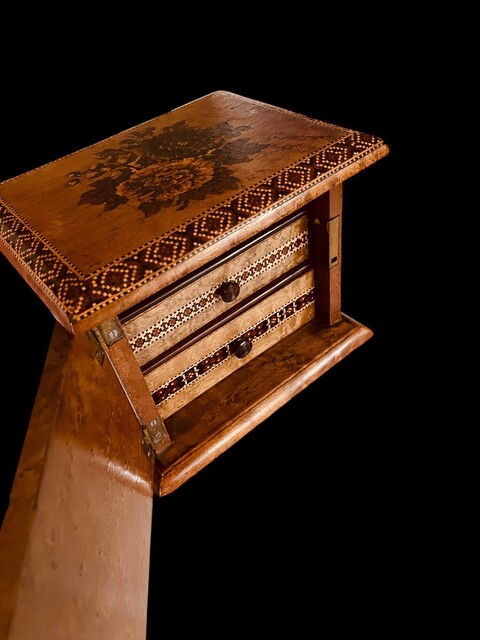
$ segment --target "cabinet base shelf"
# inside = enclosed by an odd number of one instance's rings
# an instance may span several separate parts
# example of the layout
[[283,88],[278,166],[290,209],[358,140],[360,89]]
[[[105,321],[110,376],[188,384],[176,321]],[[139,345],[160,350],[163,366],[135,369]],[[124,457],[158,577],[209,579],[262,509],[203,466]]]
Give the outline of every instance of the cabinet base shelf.
[[315,321],[310,322],[290,335],[283,339],[174,414],[164,421],[173,443],[161,456],[156,469],[156,494],[161,495],[169,494],[202,469],[333,366],[369,339],[374,334],[370,329],[343,314],[341,322],[331,327],[322,327]]

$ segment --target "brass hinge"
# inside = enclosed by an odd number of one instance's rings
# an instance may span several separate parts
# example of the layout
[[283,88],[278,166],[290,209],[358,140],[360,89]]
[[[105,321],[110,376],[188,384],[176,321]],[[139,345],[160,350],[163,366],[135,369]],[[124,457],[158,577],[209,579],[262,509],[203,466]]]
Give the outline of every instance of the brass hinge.
[[105,351],[118,341],[124,336],[120,325],[116,318],[111,318],[104,322],[93,330]]
[[328,220],[317,216],[313,217],[314,231],[314,243],[315,259],[320,266],[330,269],[340,264],[340,236],[341,232],[340,223],[340,215]]
[[96,358],[99,363],[103,364],[106,355],[108,355],[108,349],[119,340],[123,337],[123,333],[119,324],[115,317],[106,321],[101,325],[88,332],[90,338],[96,349]]
[[100,365],[103,365],[106,355],[105,345],[100,342],[98,334],[96,330],[91,330],[86,333],[91,343],[92,347],[95,352],[96,359]]
[[159,419],[154,419],[145,425],[142,425],[142,445],[145,452],[149,457],[152,453],[157,457],[165,448],[163,445],[163,440],[169,436],[162,419],[158,418]]
[[117,318],[112,318],[93,329],[91,338],[96,345],[96,358],[103,365],[104,357],[108,359],[140,424],[142,433],[142,447],[148,456],[153,453],[157,458],[171,443],[170,437],[163,421],[159,415],[145,381],[140,371],[138,363],[135,359],[132,351],[124,337],[122,328]]
[[327,231],[329,240],[328,263],[329,269],[337,265],[339,261],[340,243],[340,217],[338,216],[327,222]]

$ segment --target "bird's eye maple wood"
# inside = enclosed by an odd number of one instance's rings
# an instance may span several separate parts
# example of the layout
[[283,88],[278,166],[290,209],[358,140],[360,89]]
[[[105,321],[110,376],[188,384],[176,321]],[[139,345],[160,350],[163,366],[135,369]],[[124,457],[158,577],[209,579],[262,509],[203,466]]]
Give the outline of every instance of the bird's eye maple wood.
[[341,287],[343,182],[389,153],[387,145],[375,135],[346,129],[225,91],[217,91],[61,159],[0,183],[0,246],[4,254],[55,316],[56,325],[2,531],[1,633],[9,640],[28,638],[33,627],[37,638],[143,638],[145,633],[152,495],[172,492],[373,335],[370,329],[342,313]]

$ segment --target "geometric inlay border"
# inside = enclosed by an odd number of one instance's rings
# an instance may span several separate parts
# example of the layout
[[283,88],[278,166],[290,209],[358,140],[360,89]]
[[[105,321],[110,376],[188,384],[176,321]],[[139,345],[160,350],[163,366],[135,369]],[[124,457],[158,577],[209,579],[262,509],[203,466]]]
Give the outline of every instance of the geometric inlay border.
[[151,279],[252,218],[305,190],[363,158],[384,145],[381,139],[372,135],[348,131],[343,137],[298,161],[179,226],[167,235],[155,239],[91,274],[82,274],[6,202],[0,198],[0,239],[43,289],[68,316],[72,322],[76,322],[89,316],[113,302],[119,300]]
[[153,391],[152,395],[154,402],[158,406],[201,378],[228,359],[235,356],[236,344],[240,337],[253,343],[310,305],[314,303],[314,290],[313,288],[289,302],[266,317],[211,353]]
[[[135,355],[149,348],[154,344],[179,328],[214,305],[219,303],[221,299],[217,293],[220,281],[191,300],[167,315],[160,315],[161,311],[158,311],[159,318],[140,332],[128,338],[133,351]],[[284,242],[273,250],[265,254],[242,269],[229,276],[228,281],[235,282],[243,287],[247,284],[285,261],[298,252],[308,244],[308,231],[302,231]]]

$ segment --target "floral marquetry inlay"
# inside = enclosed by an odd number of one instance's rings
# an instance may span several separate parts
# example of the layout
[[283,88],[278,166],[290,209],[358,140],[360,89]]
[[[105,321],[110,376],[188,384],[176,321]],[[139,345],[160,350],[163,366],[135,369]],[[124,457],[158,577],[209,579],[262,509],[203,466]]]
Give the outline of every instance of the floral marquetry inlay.
[[158,213],[162,208],[174,206],[179,210],[186,208],[192,200],[202,200],[208,195],[238,189],[240,183],[230,167],[235,164],[248,162],[252,156],[266,148],[269,144],[253,143],[244,135],[250,127],[246,125],[234,127],[225,122],[205,128],[191,126],[183,120],[156,133],[154,126],[131,132],[117,147],[107,148],[95,154],[98,162],[82,172],[71,172],[68,176],[68,184],[73,187],[81,183],[89,188],[81,195],[79,204],[102,205],[106,211],[111,211],[128,202],[148,216]]
[[0,249],[41,296],[63,326],[73,333],[93,328],[104,317],[121,312],[174,281],[188,260],[190,270],[203,265],[202,253],[236,234],[242,242],[257,232],[272,211],[276,222],[388,153],[385,143],[375,136],[342,128],[227,92],[215,92],[165,114],[0,184]]

